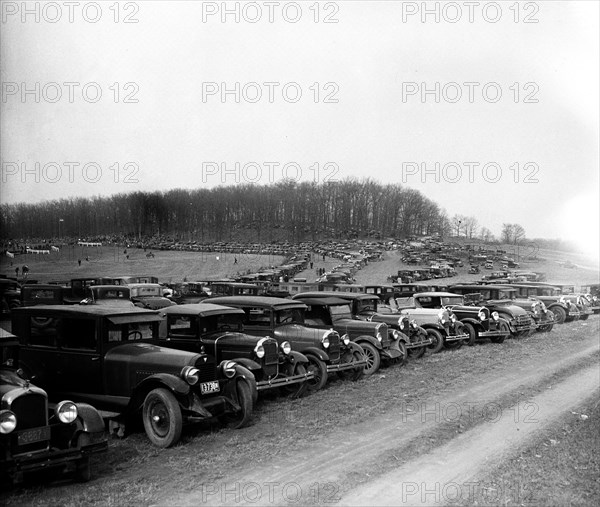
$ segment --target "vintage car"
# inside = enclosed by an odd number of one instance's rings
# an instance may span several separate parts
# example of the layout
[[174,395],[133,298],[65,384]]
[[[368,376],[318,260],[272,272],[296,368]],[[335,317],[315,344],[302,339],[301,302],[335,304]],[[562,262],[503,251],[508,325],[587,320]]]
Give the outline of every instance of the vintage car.
[[[120,433],[141,418],[148,437],[156,446],[169,447],[179,440],[184,424],[221,416],[233,427],[241,427],[247,424],[251,416],[257,393],[255,379],[250,371],[233,361],[223,361],[217,365],[213,357],[206,354],[175,350],[158,346],[158,326],[161,319],[157,312],[134,307],[124,308],[92,305],[86,306],[78,305],[56,306],[44,305],[17,309],[12,314],[12,330],[19,337],[21,366],[25,373],[48,392],[52,400],[68,399],[92,404],[101,410],[113,412],[110,416],[119,426]],[[37,324],[41,318],[43,325]]]
[[568,294],[564,294],[561,296],[561,300],[567,302],[567,301],[576,306],[579,312],[579,320],[587,320],[589,316],[594,313],[591,302],[583,295],[572,293]]
[[382,303],[388,303],[389,299],[394,297],[394,289],[392,285],[378,285],[368,284],[364,286],[364,293],[377,295]]
[[132,283],[127,285],[130,291],[130,297],[135,306],[146,309],[157,310],[177,304],[168,298],[163,296],[163,291],[162,286],[156,283]]
[[489,338],[494,343],[502,343],[506,337],[510,335],[510,331],[508,322],[500,317],[497,312],[491,312],[484,306],[479,307],[470,305],[465,300],[464,296],[459,295],[447,292],[428,292],[414,294],[413,299],[415,308],[438,309],[442,309],[449,308],[455,314],[457,319],[464,325],[464,331],[470,336],[467,345],[474,345],[477,339]]
[[63,286],[63,302],[66,304],[77,304],[87,297],[87,292],[89,287],[97,284],[97,279],[92,277],[88,278],[78,278],[72,279],[68,282],[67,286]]
[[510,291],[504,291],[496,289],[489,285],[476,285],[458,284],[449,286],[448,291],[452,293],[460,294],[466,296],[470,296],[470,302],[475,305],[484,306],[491,312],[497,312],[500,318],[504,319],[508,322],[512,337],[516,337],[529,336],[537,327],[529,311],[532,305],[528,301],[529,309],[526,310],[510,301],[511,295]]
[[255,284],[236,282],[215,282],[210,285],[211,293],[211,297],[232,296],[258,296],[259,289]]
[[160,315],[164,317],[159,333],[161,346],[196,352],[207,352],[214,356],[218,362],[224,360],[232,360],[242,365],[252,372],[256,380],[258,391],[283,387],[289,392],[298,396],[306,390],[306,381],[313,377],[308,371],[308,359],[302,354],[293,350],[289,342],[283,342],[280,346],[274,338],[253,336],[243,333],[243,322],[246,314],[241,309],[205,303],[170,306],[161,310]]
[[471,265],[469,268],[468,273],[471,274],[478,274],[480,273],[480,269],[478,265]]
[[302,302],[288,299],[259,296],[231,296],[211,299],[211,303],[240,308],[245,311],[244,331],[249,334],[260,336],[269,336],[275,338],[280,345],[288,341],[293,349],[305,355],[309,361],[309,371],[315,375],[308,382],[308,389],[312,391],[320,389],[326,384],[329,374],[335,372],[348,372],[348,376],[356,380],[362,376],[365,365],[363,352],[359,345],[352,343],[348,336],[340,337],[339,333],[329,327],[309,328],[304,325],[304,313],[307,308]]
[[580,296],[588,301],[589,304],[593,314],[597,314],[600,313],[600,301],[598,297],[598,296],[590,294],[591,293],[575,293],[575,295]]
[[21,288],[21,306],[35,306],[45,304],[61,305],[64,303],[63,298],[63,287],[52,284],[24,284]]
[[91,304],[108,306],[127,307],[131,307],[136,306],[131,299],[131,292],[129,287],[120,285],[94,285],[87,288],[86,291],[87,297],[79,303],[82,304]]
[[168,284],[167,287],[171,290],[171,294],[167,296],[172,301],[179,305],[186,304],[194,304],[199,303],[209,297],[209,294],[206,292],[201,284],[192,282],[183,282],[179,283]]
[[570,300],[563,298],[560,289],[554,286],[543,283],[535,284],[531,282],[527,284],[511,284],[510,286],[515,289],[521,297],[526,297],[532,300],[541,301],[547,309],[552,312],[556,324],[560,324],[579,319],[580,313],[576,305],[572,304]]
[[[335,297],[343,299],[351,303],[352,318],[363,321],[368,321],[376,323],[385,323],[388,327],[388,338],[383,337],[382,342],[373,343],[382,358],[386,360],[394,360],[399,357],[403,362],[407,350],[413,357],[421,357],[425,352],[425,348],[432,343],[424,330],[415,324],[411,325],[409,320],[404,322],[398,314],[394,315],[380,312],[380,303],[377,295],[333,292],[314,292],[301,295],[297,297]],[[395,349],[402,351],[399,356]]]
[[5,278],[0,278],[0,314],[10,314],[11,310],[21,305],[21,285],[17,281]]
[[19,344],[16,337],[0,328],[0,477],[9,479],[14,483],[23,482],[26,473],[40,470],[57,469],[73,473],[76,480],[87,481],[91,478],[90,454],[107,451],[107,440],[105,432],[104,422],[96,409],[86,403],[76,403],[66,400],[50,405],[45,391],[31,383],[18,366]]
[[[350,300],[328,296],[323,297],[305,296],[305,294],[298,294],[292,299],[302,301],[307,307],[305,314],[305,325],[312,327],[332,327],[341,335],[347,335],[351,341],[360,345],[364,352],[366,363],[363,375],[368,376],[378,371],[382,361],[397,362],[405,362],[407,354],[405,345],[399,345],[400,333],[394,329],[394,342],[388,338],[388,326],[384,323],[374,323],[353,319]],[[407,342],[408,337],[404,337]]]

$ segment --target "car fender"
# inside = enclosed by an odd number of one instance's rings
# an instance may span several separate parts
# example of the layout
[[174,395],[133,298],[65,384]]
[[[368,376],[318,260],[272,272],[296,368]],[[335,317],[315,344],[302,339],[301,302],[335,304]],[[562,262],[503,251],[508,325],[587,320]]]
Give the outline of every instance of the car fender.
[[104,432],[105,427],[103,419],[95,408],[87,403],[76,403],[78,414],[77,421],[82,431],[90,433]]
[[253,404],[256,404],[258,397],[258,393],[256,380],[253,374],[249,369],[244,366],[240,364],[236,364],[235,369],[236,373],[229,383],[227,383],[225,387],[224,392],[227,396],[235,398],[236,396],[234,392],[238,382],[247,382],[250,386],[253,400]]
[[299,352],[295,351],[291,351],[289,355],[290,359],[290,362],[294,363],[307,364],[309,362],[307,357],[303,354]]
[[[397,330],[399,334],[398,342],[403,342],[406,344],[410,344],[410,338],[404,332]],[[392,333],[390,333],[390,339],[392,342],[395,341],[395,337],[394,339]]]
[[163,373],[159,373],[151,376],[144,379],[135,387],[127,409],[128,412],[134,412],[141,408],[144,402],[145,397],[151,390],[162,387],[168,389],[178,398],[190,394],[190,386],[182,379],[171,374]]
[[324,362],[329,362],[329,358],[328,354],[324,351],[316,347],[308,347],[304,349],[303,348],[302,353],[307,356],[312,355]]
[[363,349],[360,345],[359,343],[353,342],[351,341],[348,346],[352,353],[357,352],[359,352],[361,355],[364,354],[364,350]]
[[467,317],[460,320],[460,322],[464,324],[470,324],[475,327],[476,330],[482,328],[481,320],[480,322],[479,320],[474,318]]
[[234,361],[248,370],[252,371],[250,372],[256,371],[261,369],[261,366],[255,361],[251,359],[245,358],[236,358],[232,360]]
[[382,350],[383,348],[380,342],[374,337],[366,335],[362,335],[357,337],[353,340],[353,341],[358,344],[368,342],[379,350]]

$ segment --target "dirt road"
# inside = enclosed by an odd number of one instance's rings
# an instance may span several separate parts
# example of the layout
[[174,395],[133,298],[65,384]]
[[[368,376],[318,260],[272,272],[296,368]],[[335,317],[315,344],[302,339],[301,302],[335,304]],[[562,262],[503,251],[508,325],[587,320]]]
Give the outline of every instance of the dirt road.
[[[338,431],[326,434],[288,457],[282,452],[267,465],[255,467],[243,475],[233,475],[214,482],[196,484],[190,492],[162,497],[158,503],[174,505],[271,505],[337,504],[341,505],[442,504],[460,494],[477,494],[472,483],[479,473],[493,462],[504,458],[511,452],[583,399],[597,393],[600,382],[597,364],[599,348],[596,326],[594,332],[571,349],[567,355],[546,360],[543,364],[527,357],[507,366],[492,378],[484,374],[468,385],[456,386],[448,393],[409,403],[400,403],[394,410],[352,426],[341,426]],[[440,434],[447,437],[441,445],[437,438]],[[460,492],[453,490],[459,484]]]

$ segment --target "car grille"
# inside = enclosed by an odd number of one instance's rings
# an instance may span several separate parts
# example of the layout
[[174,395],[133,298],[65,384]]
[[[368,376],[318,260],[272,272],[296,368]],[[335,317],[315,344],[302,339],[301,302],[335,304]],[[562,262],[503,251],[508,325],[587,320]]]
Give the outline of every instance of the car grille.
[[41,394],[35,393],[27,393],[15,399],[11,405],[10,410],[14,412],[17,418],[17,431],[44,426],[47,426],[47,408],[46,397]]
[[46,427],[48,423],[47,402],[46,396],[38,393],[27,393],[15,399],[11,405],[10,410],[14,412],[17,418],[17,425],[12,446],[12,454],[19,454],[43,450],[48,447],[48,440],[42,440],[28,444],[18,445],[17,434],[24,430],[31,430]]
[[531,326],[532,322],[531,316],[527,315],[518,315],[516,319],[516,325],[519,326]]
[[263,369],[266,377],[271,378],[276,376],[278,372],[278,365],[279,361],[278,346],[277,342],[273,341],[271,342],[267,342],[262,345],[265,351],[265,355],[263,359]]
[[334,335],[333,333],[328,336],[329,340],[329,348],[327,349],[327,353],[329,357],[332,362],[339,362],[340,356],[340,339],[339,334],[335,333]]

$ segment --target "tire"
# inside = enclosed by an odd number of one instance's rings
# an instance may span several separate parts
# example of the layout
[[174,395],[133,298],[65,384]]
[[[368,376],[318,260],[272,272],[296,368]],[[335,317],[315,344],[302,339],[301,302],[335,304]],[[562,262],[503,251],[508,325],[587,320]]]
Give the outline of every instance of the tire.
[[180,438],[182,430],[183,424],[181,409],[175,397],[171,392],[164,388],[158,388],[149,392],[144,401],[143,408],[143,422],[146,433],[151,442],[159,447],[165,448],[170,447],[176,443]]
[[559,324],[563,324],[567,318],[567,314],[565,310],[561,307],[560,306],[556,306],[551,309],[555,316],[555,323]]
[[474,346],[477,339],[478,334],[477,331],[473,325],[469,323],[463,323],[464,325],[464,332],[469,335],[469,339],[466,341],[466,345],[470,346]]
[[[355,381],[359,380],[364,377],[364,367],[356,367],[358,368],[338,372],[339,377],[344,380],[350,380]],[[349,355],[352,354],[352,362],[362,361],[364,357],[359,351],[352,351],[354,352],[347,351],[342,357],[342,362],[348,362],[350,359]]]
[[327,369],[325,363],[314,355],[308,354],[306,356],[309,361],[308,371],[314,373],[313,379],[308,380],[307,383],[308,384],[307,389],[312,392],[317,391],[323,388],[327,382],[328,376]]
[[432,343],[427,346],[429,352],[434,353],[439,353],[442,349],[444,345],[444,341],[443,336],[438,330],[434,329],[427,329],[428,336],[432,339]]
[[232,429],[238,429],[242,428],[248,424],[252,416],[254,402],[251,388],[249,383],[244,380],[238,380],[235,387],[237,402],[241,408],[237,413],[228,414],[224,417],[224,421],[227,426]]
[[364,376],[368,376],[372,375],[380,369],[381,363],[381,357],[378,350],[371,343],[367,342],[361,342],[360,344],[364,351],[367,361],[363,371]]
[[498,324],[498,329],[506,333],[509,333],[501,336],[492,337],[491,340],[494,343],[503,343],[505,339],[510,333],[510,327],[506,321],[500,321]]
[[579,320],[587,320],[589,316],[589,314],[585,313],[587,314],[580,314]]
[[427,349],[427,346],[423,346],[421,347],[413,348],[408,350],[408,354],[411,359],[417,359],[423,357]]
[[[290,397],[295,398],[302,396],[307,390],[308,386],[308,382],[304,380],[304,382],[281,387],[282,392]],[[294,366],[292,375],[305,375],[307,372],[305,365],[297,362]]]
[[88,482],[91,478],[91,470],[90,459],[87,455],[79,460],[76,464],[74,475],[74,479],[78,482]]

